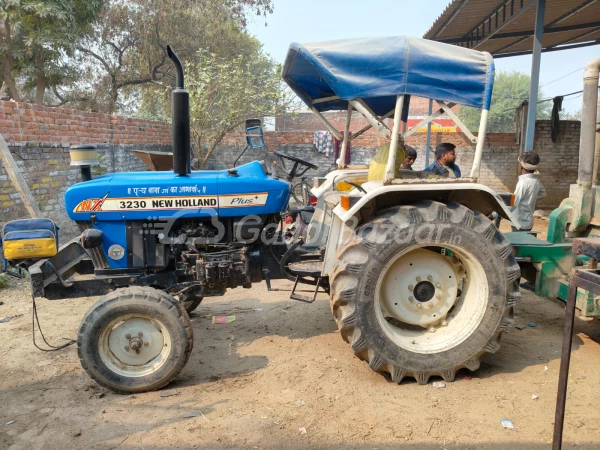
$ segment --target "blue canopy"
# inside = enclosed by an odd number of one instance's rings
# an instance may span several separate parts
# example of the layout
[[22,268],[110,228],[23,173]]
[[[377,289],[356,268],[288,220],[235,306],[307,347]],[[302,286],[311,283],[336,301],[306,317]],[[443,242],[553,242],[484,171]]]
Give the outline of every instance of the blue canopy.
[[337,96],[341,99],[313,104],[317,110],[322,111],[347,109],[349,100],[361,98],[377,114],[382,115],[394,109],[397,95],[402,94],[413,95],[480,108],[489,109],[494,81],[494,63],[490,54],[438,42],[411,37],[389,37],[348,39],[306,44],[291,43],[281,76],[300,98],[310,107],[316,99]]

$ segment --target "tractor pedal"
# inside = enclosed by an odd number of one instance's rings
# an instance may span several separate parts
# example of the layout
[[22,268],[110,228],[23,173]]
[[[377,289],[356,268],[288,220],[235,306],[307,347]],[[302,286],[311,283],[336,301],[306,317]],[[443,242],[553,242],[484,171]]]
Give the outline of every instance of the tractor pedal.
[[318,290],[321,284],[321,277],[316,277],[316,283],[314,292],[312,298],[307,296],[300,295],[295,292],[300,279],[300,276],[297,275],[295,281],[292,291],[290,295],[290,299],[291,299],[307,303],[313,303],[316,299],[317,293],[318,295]]

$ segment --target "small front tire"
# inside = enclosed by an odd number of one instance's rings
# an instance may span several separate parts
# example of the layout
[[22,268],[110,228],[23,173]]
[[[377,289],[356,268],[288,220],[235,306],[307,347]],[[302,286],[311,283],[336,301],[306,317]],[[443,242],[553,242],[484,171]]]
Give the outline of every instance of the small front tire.
[[168,384],[183,368],[190,357],[193,345],[193,333],[191,323],[182,305],[166,293],[149,287],[131,287],[116,291],[100,298],[85,315],[82,321],[78,335],[78,355],[83,368],[97,383],[115,392],[124,394],[150,391],[158,389]]

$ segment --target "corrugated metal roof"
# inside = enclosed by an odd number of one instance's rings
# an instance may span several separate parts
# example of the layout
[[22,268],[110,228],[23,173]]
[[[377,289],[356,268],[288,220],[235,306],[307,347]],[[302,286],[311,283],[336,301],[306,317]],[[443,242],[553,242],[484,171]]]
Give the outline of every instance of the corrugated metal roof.
[[[496,56],[531,51],[536,12],[537,0],[452,0],[436,20],[424,38],[489,52]],[[600,0],[546,0],[544,24],[543,48],[547,51],[557,50],[564,46],[569,47],[600,44]]]

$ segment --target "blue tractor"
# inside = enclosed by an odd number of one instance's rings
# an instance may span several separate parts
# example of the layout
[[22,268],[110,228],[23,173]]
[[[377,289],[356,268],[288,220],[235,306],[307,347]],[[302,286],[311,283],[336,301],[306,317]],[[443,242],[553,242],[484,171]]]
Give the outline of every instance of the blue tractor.
[[[519,268],[507,241],[488,218],[492,211],[515,223],[506,204],[497,193],[478,183],[487,117],[493,84],[494,66],[490,54],[409,37],[346,40],[304,45],[292,44],[283,69],[283,79],[343,144],[338,169],[315,181],[311,193],[318,199],[315,207],[300,205],[300,213],[312,214],[311,225],[286,243],[281,218],[288,213],[292,181],[315,167],[311,162],[280,154],[287,173],[271,174],[266,164],[257,161],[227,170],[190,171],[189,94],[185,91],[183,69],[175,53],[168,51],[178,73],[173,94],[173,171],[108,174],[92,179],[88,168],[94,159],[94,149],[82,148],[73,151],[74,161],[82,166],[83,181],[70,187],[64,196],[68,213],[81,229],[81,236],[63,245],[55,254],[27,253],[27,246],[53,234],[26,233],[44,226],[30,222],[17,226],[17,234],[5,233],[5,245],[12,246],[14,263],[28,259],[33,294],[37,297],[56,298],[102,295],[83,318],[76,343],[83,368],[98,383],[119,393],[155,390],[169,383],[184,367],[193,349],[192,327],[187,314],[207,296],[224,295],[228,288],[249,288],[255,283],[287,278],[295,282],[291,298],[312,303],[319,289],[330,294],[331,308],[341,334],[357,356],[394,381],[413,376],[422,385],[433,375],[452,382],[458,369],[477,370],[481,354],[498,350],[501,334],[513,325],[513,307],[519,299]],[[419,129],[445,111],[477,145],[470,175],[457,179],[398,169],[405,138],[417,130],[405,129],[411,94],[435,99],[441,108],[414,128]],[[376,157],[370,167],[344,164],[348,142],[372,127],[388,142],[384,159]],[[482,121],[476,138],[456,116],[451,107],[457,103],[482,108]],[[331,126],[322,112],[332,110],[348,111],[345,134]],[[364,116],[370,126],[351,135],[348,129],[353,110]],[[251,147],[262,147],[262,132],[257,123],[250,123],[246,136]],[[297,285],[312,284],[315,293],[309,297],[296,294]],[[392,130],[385,124],[388,117],[393,120]]]

